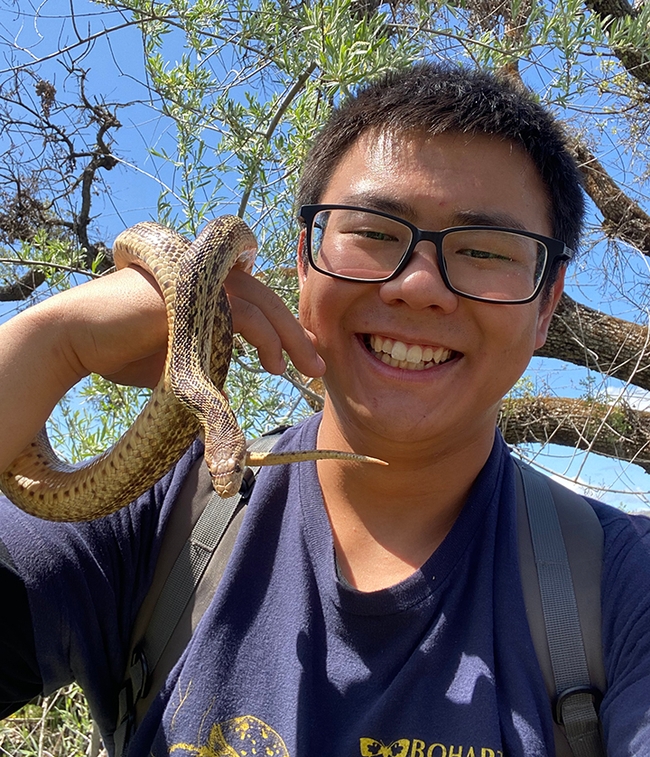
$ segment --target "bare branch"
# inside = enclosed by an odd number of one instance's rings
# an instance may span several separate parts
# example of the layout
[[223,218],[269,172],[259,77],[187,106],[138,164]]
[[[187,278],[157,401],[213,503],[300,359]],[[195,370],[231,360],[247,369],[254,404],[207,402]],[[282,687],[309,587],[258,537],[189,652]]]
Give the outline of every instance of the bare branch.
[[151,14],[147,16],[136,16],[135,18],[112,27],[105,28],[76,41],[49,54],[41,57],[34,56],[30,50],[15,45],[16,49],[29,54],[33,59],[27,63],[11,65],[13,66],[0,70],[0,74],[13,73],[20,70],[37,66],[50,60],[62,57],[67,54],[80,47],[87,46],[91,43],[103,37],[108,37],[118,31],[135,26],[139,26],[147,22],[158,21],[163,21],[167,23],[171,23],[173,17],[169,17],[162,15]]
[[81,245],[86,251],[86,264],[90,269],[97,255],[97,249],[89,240],[87,231],[90,220],[91,198],[91,191],[95,181],[96,172],[100,169],[111,170],[117,163],[104,139],[108,131],[113,128],[118,129],[121,125],[115,114],[103,105],[94,105],[86,98],[85,85],[86,72],[82,71],[79,79],[81,100],[86,109],[91,113],[91,120],[98,125],[95,144],[96,150],[82,173],[81,186],[81,192],[82,200],[80,210],[75,219],[75,232]]
[[19,266],[28,266],[34,268],[48,268],[63,271],[77,275],[84,275],[93,278],[99,278],[101,274],[93,272],[87,269],[55,263],[48,261],[19,258],[0,258],[0,264],[14,265]]
[[5,302],[20,301],[25,300],[32,296],[36,289],[46,280],[46,276],[42,271],[34,270],[30,270],[14,283],[0,287],[0,301]]

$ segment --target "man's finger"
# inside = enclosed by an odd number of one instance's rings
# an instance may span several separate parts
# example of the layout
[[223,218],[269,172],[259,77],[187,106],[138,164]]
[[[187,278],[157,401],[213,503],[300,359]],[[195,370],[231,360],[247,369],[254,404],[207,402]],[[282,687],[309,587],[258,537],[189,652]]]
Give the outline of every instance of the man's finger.
[[285,370],[286,365],[282,352],[286,352],[298,370],[306,375],[314,377],[321,376],[325,370],[325,364],[316,351],[309,335],[286,306],[281,298],[260,281],[242,271],[234,270],[227,279],[227,289],[233,314],[233,329],[257,349],[263,366],[270,372],[278,374]]

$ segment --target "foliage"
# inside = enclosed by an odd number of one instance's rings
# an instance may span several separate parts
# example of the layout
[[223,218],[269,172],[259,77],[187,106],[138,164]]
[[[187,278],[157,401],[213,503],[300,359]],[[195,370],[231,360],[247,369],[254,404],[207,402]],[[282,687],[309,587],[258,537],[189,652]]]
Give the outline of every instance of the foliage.
[[140,409],[151,394],[149,390],[115,384],[97,375],[92,375],[77,388],[74,400],[70,397],[64,397],[49,424],[48,435],[53,446],[72,462],[77,462],[100,454],[116,443],[126,428],[132,425]]
[[4,721],[0,721],[0,754],[9,757],[82,757],[91,753],[91,744],[92,724],[85,699],[76,686],[70,686],[48,697],[38,699]]

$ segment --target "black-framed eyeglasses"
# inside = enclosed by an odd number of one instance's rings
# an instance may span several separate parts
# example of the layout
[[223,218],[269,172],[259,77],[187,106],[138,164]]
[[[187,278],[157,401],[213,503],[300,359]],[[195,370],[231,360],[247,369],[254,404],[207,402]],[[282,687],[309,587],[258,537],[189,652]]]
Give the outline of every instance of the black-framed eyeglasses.
[[306,246],[310,265],[319,272],[339,279],[368,283],[383,283],[395,278],[405,269],[419,241],[430,241],[435,245],[439,270],[446,287],[455,294],[474,300],[504,304],[522,304],[532,301],[539,295],[555,262],[571,260],[573,252],[560,240],[521,230],[487,226],[464,226],[435,231],[422,230],[402,218],[383,212],[355,206],[321,204],[302,206],[299,217],[306,228]]

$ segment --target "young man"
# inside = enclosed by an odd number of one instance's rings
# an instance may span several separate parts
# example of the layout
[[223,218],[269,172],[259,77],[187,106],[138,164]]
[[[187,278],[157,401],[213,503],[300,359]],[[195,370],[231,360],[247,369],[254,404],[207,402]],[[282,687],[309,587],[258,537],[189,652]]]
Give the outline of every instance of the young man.
[[[495,427],[500,401],[522,373],[535,349],[542,345],[562,287],[565,262],[577,242],[584,208],[577,173],[553,119],[520,90],[481,73],[423,65],[366,88],[336,112],[310,152],[300,192],[304,227],[299,240],[300,326],[274,295],[239,270],[227,281],[237,325],[273,373],[283,370],[282,346],[305,374],[324,375],[327,392],[324,412],[282,435],[277,449],[336,448],[367,454],[389,461],[387,468],[329,461],[268,469],[260,475],[225,575],[193,638],[129,745],[131,755],[376,755],[484,757],[553,754],[552,714],[527,624],[518,567],[513,464]],[[11,595],[12,617],[1,633],[5,713],[37,692],[79,680],[104,731],[110,733],[133,620],[150,581],[170,509],[200,449],[195,444],[173,471],[133,505],[99,522],[77,525],[41,523],[4,503],[0,513],[5,560],[15,572],[4,571],[5,596]],[[6,325],[1,336],[0,467],[7,464],[33,436],[63,391],[91,369],[133,382],[155,383],[165,348],[164,314],[154,288],[137,271],[126,271],[53,298]],[[608,683],[601,714],[609,757],[650,755],[650,540],[647,524],[594,502],[606,534],[603,573],[603,646]],[[31,362],[50,369],[31,379]]]

